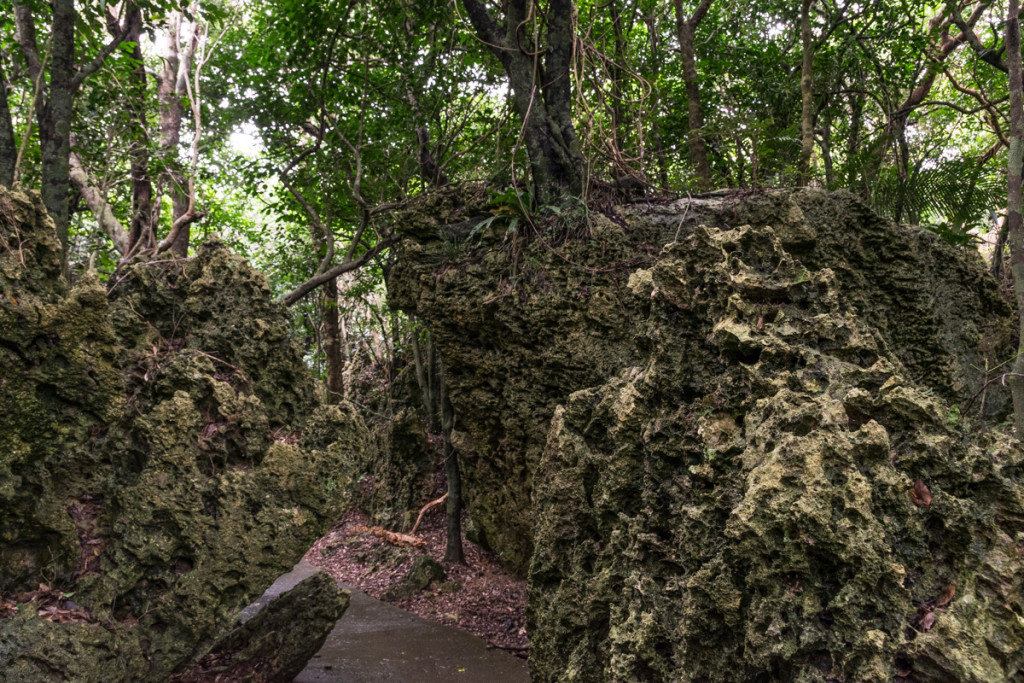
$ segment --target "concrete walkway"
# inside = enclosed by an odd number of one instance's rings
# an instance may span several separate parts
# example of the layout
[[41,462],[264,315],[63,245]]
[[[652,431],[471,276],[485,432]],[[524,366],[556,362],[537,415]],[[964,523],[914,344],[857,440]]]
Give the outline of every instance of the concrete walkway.
[[[298,683],[374,683],[378,682],[407,683],[461,682],[466,683],[529,683],[530,676],[525,662],[500,650],[488,649],[485,642],[464,632],[431,622],[377,600],[352,587],[342,586],[352,593],[350,606],[329,636],[324,646],[294,681]],[[300,562],[291,573],[281,577],[259,602],[265,602],[319,570],[305,562]]]

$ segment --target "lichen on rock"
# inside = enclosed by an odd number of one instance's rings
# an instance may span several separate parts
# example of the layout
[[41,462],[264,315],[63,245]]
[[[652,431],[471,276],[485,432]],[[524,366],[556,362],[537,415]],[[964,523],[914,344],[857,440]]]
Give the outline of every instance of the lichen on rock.
[[723,229],[701,227],[664,250],[638,293],[649,303],[641,346],[648,349],[643,363],[626,369],[600,386],[574,393],[555,413],[534,496],[537,535],[530,573],[531,670],[537,681],[867,681],[1010,681],[1024,674],[1024,643],[1021,542],[1024,537],[1024,456],[1018,443],[1003,435],[959,433],[948,425],[949,405],[913,379],[881,335],[845,302],[832,269],[811,270],[787,252],[770,226]]
[[[456,420],[452,438],[462,468],[466,504],[475,523],[510,568],[525,574],[533,551],[535,520],[532,493],[552,416],[573,392],[600,385],[627,367],[642,366],[655,339],[635,335],[651,297],[650,270],[662,245],[691,235],[698,225],[721,228],[740,225],[771,226],[782,249],[800,261],[795,280],[826,269],[832,272],[831,292],[841,310],[867,323],[865,330],[899,362],[910,379],[944,399],[974,411],[983,403],[988,419],[999,419],[1008,410],[1008,392],[996,382],[984,392],[979,391],[993,375],[985,372],[1012,356],[1013,312],[976,258],[938,241],[927,232],[900,227],[880,218],[850,193],[806,190],[739,194],[620,206],[611,218],[588,213],[590,238],[553,245],[550,235],[538,233],[531,242],[511,244],[482,230],[471,239],[452,231],[474,216],[491,215],[477,195],[450,191],[428,195],[399,214],[400,256],[388,279],[389,301],[427,325],[447,368]],[[723,320],[718,334],[741,357],[754,351],[747,328]],[[684,287],[677,296],[693,296]],[[771,300],[758,304],[771,310]]]
[[93,278],[85,277],[68,290],[61,271],[58,242],[37,196],[0,191],[0,377],[0,598],[13,605],[41,584],[64,595],[50,615],[27,604],[0,621],[0,665],[9,681],[159,681],[191,664],[223,636],[239,611],[293,565],[341,510],[357,466],[371,444],[366,427],[351,406],[318,406],[284,307],[272,300],[264,277],[215,239],[207,240],[194,258],[137,261],[117,273],[107,293]]
[[486,233],[469,240],[451,230],[487,209],[467,200],[461,213],[449,194],[408,208],[399,261],[389,277],[389,300],[426,324],[446,365],[456,419],[451,441],[458,451],[469,512],[510,567],[528,571],[532,676],[539,681],[1008,681],[1024,675],[1021,551],[1024,537],[1024,458],[1017,440],[966,426],[975,414],[995,423],[1007,414],[1008,394],[991,373],[1012,354],[1014,314],[976,257],[945,244],[928,233],[885,222],[851,194],[804,190],[727,194],[619,207],[611,218],[590,215],[589,239],[556,242],[543,232],[514,246]]

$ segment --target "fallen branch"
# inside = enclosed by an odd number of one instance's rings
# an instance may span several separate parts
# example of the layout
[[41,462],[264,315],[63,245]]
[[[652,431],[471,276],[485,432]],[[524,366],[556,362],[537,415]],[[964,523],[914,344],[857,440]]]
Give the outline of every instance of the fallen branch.
[[422,547],[426,545],[426,541],[411,535],[394,532],[389,531],[377,526],[371,527],[360,526],[353,529],[358,532],[369,532],[374,534],[383,540],[394,545],[405,546]]
[[410,533],[410,534],[414,535],[425,513],[431,508],[444,502],[448,498],[448,493],[446,493],[441,497],[428,503],[420,511],[416,521]]

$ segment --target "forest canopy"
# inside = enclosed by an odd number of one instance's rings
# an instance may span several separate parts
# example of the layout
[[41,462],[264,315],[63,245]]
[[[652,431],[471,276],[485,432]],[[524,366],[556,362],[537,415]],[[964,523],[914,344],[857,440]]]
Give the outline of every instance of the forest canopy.
[[393,212],[411,197],[447,184],[478,183],[492,189],[496,211],[529,215],[571,197],[586,201],[606,189],[652,194],[812,185],[853,191],[896,221],[927,226],[955,244],[969,245],[1004,226],[1007,150],[1011,143],[1007,7],[998,2],[868,3],[821,0],[751,5],[730,0],[673,1],[465,0],[93,1],[5,0],[0,25],[0,184],[39,189],[64,243],[71,272],[93,267],[105,278],[128,259],[187,255],[214,230],[269,274],[275,291],[290,305],[298,305],[313,359],[324,357],[332,314],[383,343],[395,328],[378,295],[392,240]]

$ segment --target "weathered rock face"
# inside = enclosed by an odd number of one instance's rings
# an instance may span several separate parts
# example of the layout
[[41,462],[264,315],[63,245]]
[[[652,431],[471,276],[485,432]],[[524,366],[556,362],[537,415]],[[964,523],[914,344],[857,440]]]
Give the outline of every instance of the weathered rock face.
[[[1009,400],[1004,389],[995,384],[981,396],[986,369],[1011,357],[1012,312],[976,258],[948,246],[926,232],[899,228],[878,218],[850,194],[806,191],[714,197],[664,204],[644,204],[621,208],[614,221],[592,215],[590,240],[567,242],[556,248],[543,239],[514,250],[500,244],[505,225],[498,220],[466,241],[466,218],[489,213],[483,202],[454,193],[432,195],[402,215],[401,258],[388,279],[390,301],[426,322],[447,366],[456,420],[453,438],[462,465],[466,502],[475,522],[511,568],[525,572],[533,549],[535,509],[531,497],[556,406],[566,403],[573,392],[602,385],[626,368],[645,366],[655,342],[647,335],[635,336],[650,315],[648,301],[626,287],[636,270],[650,271],[663,244],[690,236],[697,227],[770,226],[782,252],[800,265],[799,279],[829,268],[832,274],[829,289],[841,313],[861,322],[906,380],[964,408],[973,399],[972,412],[983,403],[989,416],[1004,414]],[[705,367],[702,358],[678,359],[714,379],[724,368]],[[777,307],[773,300],[759,301],[769,319]],[[696,332],[668,327],[656,335]]]
[[555,413],[544,457],[535,476],[534,513],[537,523],[528,608],[533,679],[540,681],[1009,681],[1024,676],[1024,455],[1018,442],[993,434],[962,434],[950,405],[914,379],[882,332],[846,300],[835,269],[812,269],[789,253],[773,228],[744,226],[729,230],[701,227],[665,249],[652,269],[635,272],[630,283],[645,320],[637,341],[644,359],[599,386],[574,393]]
[[[532,548],[530,493],[552,413],[573,390],[601,383],[633,359],[630,312],[621,301],[630,269],[647,260],[617,225],[597,216],[593,242],[569,242],[556,252],[537,243],[511,258],[486,235],[479,236],[484,245],[456,263],[450,259],[466,255],[467,245],[448,236],[444,226],[484,210],[482,205],[464,204],[461,194],[437,194],[403,215],[398,224],[410,236],[400,244],[401,256],[388,281],[389,301],[425,321],[444,360],[455,417],[452,442],[457,450],[463,475],[464,499],[474,521],[509,566],[525,574]],[[494,226],[504,233],[504,223]]]
[[399,531],[409,531],[414,524],[419,511],[435,492],[439,455],[437,447],[431,444],[424,422],[413,408],[405,407],[398,410],[386,423],[382,421],[370,425],[378,441],[377,462],[367,463],[368,477],[371,481],[372,490],[363,502],[363,506],[370,514],[375,523]]
[[[338,513],[355,464],[370,444],[364,424],[349,406],[316,406],[309,376],[288,333],[287,311],[272,301],[263,277],[213,239],[193,259],[138,263],[121,273],[109,293],[88,279],[66,291],[53,229],[37,197],[0,192],[0,516],[0,600],[0,660],[7,681],[158,681],[196,661],[230,626],[238,611],[287,571]],[[54,611],[12,604],[27,601],[42,582]]]

